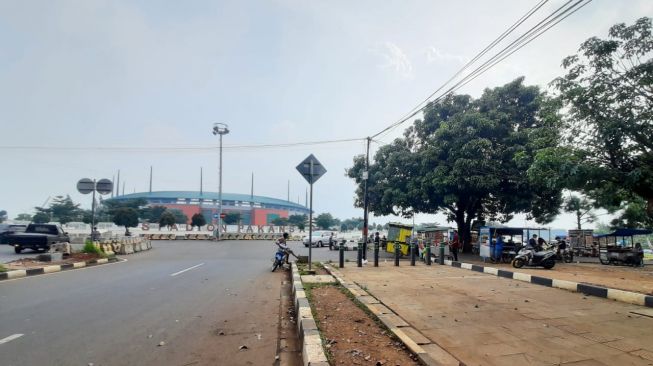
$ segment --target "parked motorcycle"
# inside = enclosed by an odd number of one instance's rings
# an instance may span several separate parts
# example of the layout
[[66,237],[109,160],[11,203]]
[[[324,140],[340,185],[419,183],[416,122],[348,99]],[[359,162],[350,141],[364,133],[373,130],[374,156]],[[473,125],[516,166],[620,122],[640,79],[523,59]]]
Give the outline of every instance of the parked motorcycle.
[[272,273],[273,272],[279,267],[283,267],[283,264],[285,260],[286,250],[282,249],[283,248],[278,248],[277,253],[276,251],[273,261]]
[[568,244],[563,240],[558,240],[556,244],[555,245],[556,255],[556,259],[562,261],[566,263],[572,263],[573,261],[573,257],[574,255],[572,250],[570,249]]
[[556,260],[556,255],[555,251],[551,250],[544,250],[536,252],[534,248],[530,247],[523,247],[515,257],[512,262],[513,267],[517,268],[521,268],[524,266],[536,267],[540,266],[546,269],[551,269],[555,266]]

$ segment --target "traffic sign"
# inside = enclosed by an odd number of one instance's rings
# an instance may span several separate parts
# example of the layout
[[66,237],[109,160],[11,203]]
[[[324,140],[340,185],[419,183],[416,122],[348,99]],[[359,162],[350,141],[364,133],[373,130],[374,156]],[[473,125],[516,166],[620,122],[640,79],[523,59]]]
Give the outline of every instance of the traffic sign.
[[296,168],[299,173],[306,179],[309,184],[312,184],[317,181],[320,177],[326,173],[326,169],[317,159],[313,154],[311,154],[299,164]]
[[216,219],[220,217],[219,214],[215,213],[217,214],[213,214],[213,218]]
[[88,194],[94,191],[95,189],[95,182],[92,180],[87,178],[83,178],[78,181],[77,185],[77,189],[80,193],[84,194]]
[[103,195],[110,194],[113,190],[113,183],[111,180],[107,179],[100,179],[96,184],[96,188],[97,192]]
[[220,216],[221,219],[224,219],[226,216],[225,212],[224,214],[223,212]]

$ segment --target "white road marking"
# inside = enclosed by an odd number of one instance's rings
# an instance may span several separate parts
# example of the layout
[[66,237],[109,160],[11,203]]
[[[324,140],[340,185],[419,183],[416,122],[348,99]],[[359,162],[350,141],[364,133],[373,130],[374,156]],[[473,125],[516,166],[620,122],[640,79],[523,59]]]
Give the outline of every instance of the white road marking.
[[0,344],[8,343],[9,342],[18,338],[22,337],[25,334],[14,334],[12,335],[7,337],[3,339],[0,339]]
[[187,271],[189,271],[196,268],[201,266],[205,264],[204,263],[200,263],[200,264],[187,268],[178,272],[176,272],[170,275],[170,276],[174,276],[178,275]]

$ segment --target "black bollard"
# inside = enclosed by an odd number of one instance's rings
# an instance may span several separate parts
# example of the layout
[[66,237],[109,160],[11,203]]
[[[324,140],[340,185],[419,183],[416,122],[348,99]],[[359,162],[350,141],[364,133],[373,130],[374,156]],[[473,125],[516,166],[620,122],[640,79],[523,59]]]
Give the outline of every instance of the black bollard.
[[401,255],[401,244],[397,243],[395,243],[395,266],[399,266],[399,259]]
[[431,246],[432,245],[428,244],[425,249],[426,249],[426,264],[430,266],[431,264]]
[[375,241],[374,244],[374,267],[378,267],[379,257],[379,242]]
[[344,249],[345,243],[343,240],[339,245],[339,268],[344,268]]
[[362,254],[363,242],[359,242],[358,245],[357,261],[357,265],[358,267],[362,267]]
[[445,243],[440,243],[439,252],[439,263],[440,265],[444,265],[444,257]]
[[367,238],[363,243],[362,256],[363,260],[367,260],[367,255],[366,255],[368,247],[367,244]]
[[415,266],[415,252],[416,247],[414,243],[412,243],[410,244],[411,258],[411,266]]

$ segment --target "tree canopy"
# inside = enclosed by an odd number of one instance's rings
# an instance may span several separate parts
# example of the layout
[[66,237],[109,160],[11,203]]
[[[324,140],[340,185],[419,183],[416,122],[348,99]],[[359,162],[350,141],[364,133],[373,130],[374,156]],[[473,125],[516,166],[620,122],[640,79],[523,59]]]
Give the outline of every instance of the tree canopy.
[[581,197],[577,195],[571,195],[565,199],[563,203],[563,207],[564,211],[572,213],[575,215],[577,228],[578,230],[582,229],[582,224],[587,223],[591,223],[596,220],[596,216],[592,211],[594,207],[594,203],[586,197]]
[[4,222],[8,218],[7,211],[5,210],[0,210],[0,223]]
[[[370,210],[378,215],[399,215],[410,217],[416,213],[431,213],[444,212],[450,220],[456,222],[466,249],[469,249],[471,224],[474,219],[487,219],[505,222],[516,213],[524,213],[541,223],[549,222],[557,215],[562,199],[560,186],[530,169],[535,156],[540,150],[555,147],[559,138],[558,129],[560,120],[557,105],[546,97],[536,86],[525,86],[521,77],[501,87],[486,90],[478,100],[468,95],[450,95],[426,107],[423,120],[417,120],[405,132],[403,137],[379,148],[369,169],[368,191]],[[365,156],[357,156],[347,174],[358,183],[356,205],[362,206],[362,173],[365,167]]]
[[290,215],[288,219],[288,224],[291,225],[295,226],[300,230],[304,230],[307,220],[307,216],[305,215]]
[[175,223],[175,217],[173,213],[167,210],[166,211],[162,213],[158,221],[160,227],[167,227],[169,228],[176,224]]
[[32,219],[32,215],[25,213],[21,213],[16,216],[14,220],[21,221],[31,221]]
[[52,216],[52,220],[64,224],[81,219],[82,211],[79,207],[80,205],[73,202],[69,195],[64,196],[56,196],[48,208],[35,207],[37,214],[42,213],[38,218],[45,218],[46,215],[49,222]]
[[205,217],[200,213],[195,213],[191,218],[191,224],[194,228],[196,226],[199,228],[207,224]]
[[237,224],[240,222],[241,218],[241,214],[238,212],[229,212],[231,213],[226,213],[226,214],[223,220],[222,220],[224,224],[231,225]]
[[121,207],[114,210],[113,215],[113,221],[116,225],[120,226],[124,226],[126,230],[126,235],[129,235],[129,227],[137,227],[139,222],[138,217],[138,213],[137,209],[130,207]]
[[323,229],[328,229],[338,224],[338,221],[335,219],[333,217],[330,213],[322,213],[315,218],[315,224],[318,228]]
[[560,99],[568,110],[566,122],[568,145],[543,159],[552,162],[557,161],[565,175],[569,176],[569,186],[583,191],[597,201],[598,205],[606,207],[618,207],[625,201],[636,202],[639,197],[646,202],[648,215],[653,218],[653,60],[651,54],[653,47],[653,38],[651,34],[651,17],[638,19],[633,25],[617,24],[610,28],[607,39],[592,37],[581,44],[578,54],[565,58],[562,63],[568,74],[554,80],[552,84],[559,92]]

